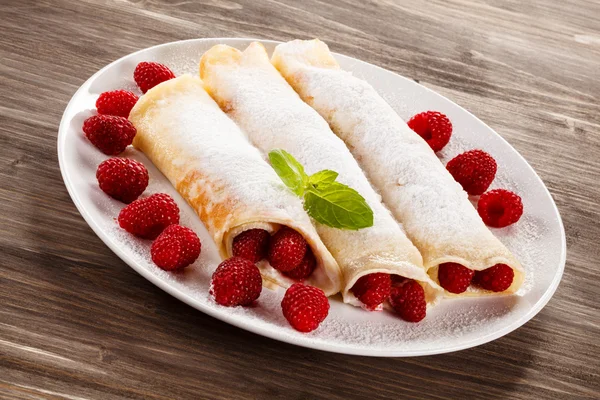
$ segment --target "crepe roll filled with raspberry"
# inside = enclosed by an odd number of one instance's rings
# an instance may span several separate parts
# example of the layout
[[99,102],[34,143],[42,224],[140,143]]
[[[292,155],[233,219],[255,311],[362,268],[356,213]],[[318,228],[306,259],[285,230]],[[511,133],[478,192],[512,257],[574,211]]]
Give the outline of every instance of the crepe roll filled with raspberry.
[[265,260],[270,242],[282,232],[293,232],[298,265],[308,257],[315,267],[302,277],[306,283],[320,288],[329,295],[339,292],[341,285],[341,273],[336,262],[319,237],[300,200],[288,190],[260,153],[206,92],[200,79],[190,75],[184,75],[155,86],[139,99],[128,117],[138,130],[133,145],[144,153],[168,179],[196,212],[212,236],[222,257],[227,258],[234,256],[244,257],[258,264],[266,286],[290,286],[297,281],[283,273],[297,266],[288,263],[276,269]]
[[446,289],[448,295],[480,296],[486,294],[515,293],[523,282],[523,269],[517,260],[484,224],[469,200],[467,194],[444,167],[428,144],[403,121],[370,84],[341,69],[325,43],[318,40],[303,41],[296,40],[276,46],[272,59],[272,63],[306,103],[313,107],[328,123],[332,129],[347,145],[397,220],[402,223],[408,236],[422,254],[425,267],[432,278]]
[[343,273],[343,297],[345,302],[372,309],[381,309],[383,302],[389,297],[392,275],[418,281],[424,290],[422,296],[431,305],[441,291],[425,272],[420,254],[382,203],[346,146],[330,129],[325,121],[313,109],[303,102],[272,65],[262,44],[254,42],[243,52],[225,45],[215,46],[203,55],[200,64],[200,74],[208,91],[219,104],[246,133],[252,143],[266,154],[279,148],[288,152],[301,164],[308,175],[324,170],[338,172],[337,181],[357,191],[373,211],[373,225],[356,230],[340,229],[315,221],[318,233],[337,261]]

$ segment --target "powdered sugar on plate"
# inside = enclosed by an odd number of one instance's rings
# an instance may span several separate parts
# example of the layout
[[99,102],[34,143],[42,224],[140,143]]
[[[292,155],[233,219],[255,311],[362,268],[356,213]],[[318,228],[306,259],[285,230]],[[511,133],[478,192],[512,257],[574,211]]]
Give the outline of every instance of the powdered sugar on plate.
[[[301,334],[292,329],[282,315],[280,306],[283,290],[274,291],[264,288],[256,306],[247,308],[228,308],[216,304],[208,293],[211,275],[220,261],[212,239],[193,211],[164,177],[142,154],[130,148],[123,156],[135,158],[146,165],[150,174],[150,184],[144,195],[159,192],[169,193],[181,208],[181,223],[193,229],[202,241],[201,257],[182,273],[169,273],[161,270],[152,263],[149,252],[150,242],[133,237],[119,228],[116,219],[123,204],[108,197],[98,188],[95,176],[97,165],[105,158],[82,136],[81,127],[84,119],[91,115],[95,100],[102,91],[132,87],[131,73],[139,61],[159,61],[171,67],[177,74],[197,72],[197,63],[203,53],[215,44],[224,43],[243,49],[251,41],[239,39],[212,39],[178,42],[144,50],[126,57],[99,72],[80,88],[65,111],[59,131],[59,159],[62,173],[68,190],[81,213],[100,238],[120,257],[142,275],[166,291],[203,312],[227,322],[262,335],[299,345],[342,353],[384,356],[407,356],[442,353],[479,345],[510,332],[534,316],[550,298],[560,279],[564,264],[564,231],[554,204],[543,184],[524,160],[506,143],[487,126],[458,106],[410,80],[348,57],[336,56],[342,67],[369,81],[404,119],[423,110],[438,110],[448,115],[454,126],[454,135],[448,146],[440,155],[444,163],[460,152],[473,148],[481,148],[494,156],[498,163],[498,174],[491,187],[504,187],[517,193],[523,198],[525,213],[515,226],[492,231],[519,259],[526,271],[526,281],[517,295],[472,299],[445,300],[429,311],[426,319],[416,324],[406,323],[389,311],[369,312],[342,303],[338,296],[332,296],[330,313],[319,329],[309,334]],[[269,51],[276,43],[265,43]]]
[[[524,295],[532,288],[537,269],[544,266],[539,263],[543,256],[537,249],[544,245],[538,242],[543,238],[544,232],[547,228],[545,220],[534,217],[531,213],[529,198],[526,192],[526,186],[518,183],[515,179],[511,178],[512,174],[520,173],[514,170],[510,164],[503,162],[503,159],[497,159],[498,171],[488,190],[503,188],[512,191],[524,197],[524,216],[514,225],[500,229],[490,228],[496,237],[513,252],[522,265],[525,271],[525,281],[516,295]],[[460,132],[454,134],[446,147],[437,154],[444,165],[458,154],[474,149],[482,149],[493,154],[493,150],[470,142],[461,136]],[[478,196],[469,196],[473,206],[477,207]]]

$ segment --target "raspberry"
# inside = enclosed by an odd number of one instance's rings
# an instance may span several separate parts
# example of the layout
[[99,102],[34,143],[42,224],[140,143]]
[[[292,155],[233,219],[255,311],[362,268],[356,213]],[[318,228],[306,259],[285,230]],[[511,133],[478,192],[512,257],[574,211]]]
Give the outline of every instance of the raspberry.
[[503,189],[496,189],[485,193],[480,197],[477,209],[480,216],[486,225],[498,228],[505,227],[518,221],[522,215],[523,209],[521,198],[513,192]]
[[241,233],[234,238],[233,243],[233,256],[244,258],[254,263],[255,263],[265,258],[269,247],[270,235],[268,231],[261,229],[251,229]]
[[82,128],[87,138],[100,150],[105,154],[110,155],[116,155],[124,151],[127,146],[131,144],[136,133],[136,129],[130,121],[123,117],[104,115],[95,115],[85,120]]
[[282,310],[285,317],[295,330],[302,332],[309,332],[315,330],[323,320],[327,317],[330,305],[327,298],[321,289],[299,283],[297,283],[288,288],[281,303]]
[[442,113],[434,111],[428,111],[417,114],[408,121],[408,126],[427,142],[434,152],[440,151],[449,141],[452,133],[452,125],[448,118]]
[[134,71],[134,79],[137,84],[143,93],[145,93],[155,86],[165,81],[175,78],[174,73],[166,66],[162,64],[154,62],[140,62],[136,67]]
[[98,114],[104,114],[123,117],[127,118],[131,110],[138,100],[138,96],[131,92],[126,90],[115,90],[113,91],[105,92],[100,95],[96,102],[96,106]]
[[316,267],[316,260],[312,251],[309,247],[303,259],[299,265],[293,269],[289,271],[283,272],[283,274],[293,279],[298,280],[303,280],[309,277],[312,273]]
[[487,153],[481,150],[472,150],[458,155],[447,163],[446,168],[454,178],[463,188],[469,195],[480,195],[486,191],[493,180],[497,170],[497,165],[494,159]]
[[425,298],[425,293],[423,288],[419,283],[414,280],[408,280],[401,285],[392,288],[390,298],[390,303],[394,309],[400,316],[403,319],[409,322],[418,322],[425,318],[427,305]]
[[96,175],[100,188],[107,194],[112,197],[125,203],[129,203],[138,198],[147,187],[149,179],[148,172],[143,164],[132,159],[120,158],[111,158],[102,162],[97,169]]
[[222,262],[217,268],[212,276],[212,282],[210,292],[214,297],[216,302],[224,306],[247,306],[252,304],[260,295],[262,288],[262,279],[259,271],[256,265],[250,261],[240,257],[232,257]]
[[409,279],[401,276],[393,274],[394,275],[390,275],[391,281],[392,286],[398,286],[402,284]]
[[456,294],[463,293],[468,287],[473,279],[474,271],[456,263],[446,263],[439,265],[438,274],[438,279],[441,286],[448,291]]
[[307,245],[306,241],[301,234],[292,229],[287,227],[283,227],[272,236],[268,255],[268,259],[272,267],[283,272],[290,271],[298,266],[299,266],[305,255],[307,249]]
[[180,225],[170,225],[162,232],[152,244],[151,251],[151,255],[153,262],[163,270],[170,271],[182,269],[193,263],[199,257],[201,250],[201,243],[195,232],[188,228]]
[[361,277],[356,282],[351,289],[355,296],[369,309],[374,310],[388,298],[390,294],[392,281],[389,274],[385,273],[373,273]]
[[158,193],[145,198],[136,200],[121,210],[118,219],[119,225],[128,232],[142,238],[150,239],[154,239],[169,225],[179,223],[179,209],[176,203],[169,195],[162,193]]
[[504,291],[510,287],[514,278],[514,272],[512,268],[505,264],[497,264],[482,271],[477,271],[473,281],[484,289],[496,292],[500,292]]

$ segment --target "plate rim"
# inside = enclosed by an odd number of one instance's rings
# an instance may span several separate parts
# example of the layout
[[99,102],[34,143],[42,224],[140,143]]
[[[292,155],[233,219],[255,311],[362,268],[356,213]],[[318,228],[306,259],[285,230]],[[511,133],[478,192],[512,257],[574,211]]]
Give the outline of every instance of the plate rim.
[[415,351],[406,350],[384,353],[380,350],[370,351],[368,347],[363,348],[309,340],[300,342],[292,341],[284,332],[250,324],[237,318],[235,314],[227,314],[206,306],[194,298],[182,292],[148,270],[140,266],[114,243],[96,222],[80,201],[79,196],[66,171],[65,153],[68,124],[67,117],[75,106],[74,100],[81,91],[88,88],[99,75],[124,59],[149,50],[189,42],[199,42],[220,41],[224,43],[232,41],[259,41],[263,43],[278,44],[284,42],[273,40],[254,38],[227,37],[229,38],[197,38],[168,42],[145,48],[125,55],[101,68],[76,89],[67,104],[60,120],[57,138],[57,153],[60,172],[68,192],[79,213],[94,232],[119,258],[134,270],[157,287],[190,306],[216,319],[261,336],[302,347],[342,354],[376,357],[416,357],[450,353],[475,347],[491,342],[514,331],[532,319],[545,307],[556,291],[562,279],[566,263],[566,234],[560,212],[547,186],[528,162],[511,144],[488,125],[456,102],[413,80],[397,73],[353,57],[334,52],[333,54],[342,56],[369,67],[393,74],[443,98],[488,128],[517,154],[544,189],[550,200],[559,224],[561,245],[561,256],[558,270],[547,289],[537,302],[533,304],[525,315],[502,328],[488,334],[461,344],[449,347]]

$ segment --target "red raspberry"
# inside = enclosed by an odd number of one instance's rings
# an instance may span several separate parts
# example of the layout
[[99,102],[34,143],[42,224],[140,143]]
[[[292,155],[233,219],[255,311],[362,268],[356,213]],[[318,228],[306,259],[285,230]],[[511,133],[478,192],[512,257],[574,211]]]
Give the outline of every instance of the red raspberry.
[[403,319],[409,322],[418,322],[425,318],[427,305],[425,298],[425,293],[423,288],[419,283],[414,280],[408,280],[401,285],[392,288],[390,298],[390,303],[394,309],[400,316]]
[[312,273],[316,267],[316,260],[314,255],[311,249],[307,248],[306,254],[301,262],[298,266],[293,269],[289,271],[283,272],[283,274],[293,279],[298,280],[303,280],[309,277]]
[[408,280],[408,278],[403,277],[399,275],[391,274],[393,275],[390,275],[392,286],[398,286],[402,284]]
[[307,243],[301,234],[292,229],[287,227],[283,227],[272,236],[268,255],[268,259],[272,267],[283,272],[289,271],[299,266],[305,255],[307,248]]
[[372,310],[377,308],[381,304],[389,297],[391,289],[391,284],[392,282],[389,274],[385,273],[373,273],[361,277],[356,282],[351,289],[354,294],[367,308]]
[[477,271],[473,281],[486,290],[490,290],[496,292],[501,292],[507,290],[512,284],[514,277],[514,272],[512,268],[505,264],[497,264],[482,271]]
[[244,258],[254,263],[255,263],[265,258],[269,247],[270,235],[268,231],[261,229],[251,229],[241,233],[234,238],[233,243],[233,256]]
[[148,172],[143,164],[132,159],[120,158],[111,158],[102,162],[98,167],[96,175],[100,188],[107,194],[112,197],[125,203],[129,203],[138,198],[147,187],[149,180]]
[[110,155],[116,155],[124,151],[127,146],[131,144],[136,133],[136,129],[130,121],[123,117],[104,115],[95,115],[85,120],[83,126],[83,130],[87,138],[100,150],[105,154]]
[[166,66],[162,64],[154,62],[140,62],[136,67],[134,71],[134,79],[137,84],[143,93],[145,93],[155,86],[165,81],[175,78],[174,73]]
[[327,317],[330,305],[327,298],[321,289],[299,283],[297,283],[288,288],[281,303],[282,310],[285,317],[295,330],[302,332],[309,332],[315,330],[323,320]]
[[505,227],[518,221],[522,215],[523,211],[523,205],[520,197],[513,192],[503,189],[496,189],[485,193],[480,197],[477,208],[480,216],[486,225],[498,228]]
[[241,257],[232,257],[222,262],[217,268],[212,276],[212,282],[210,292],[214,297],[216,302],[224,306],[247,306],[252,304],[260,295],[262,288],[262,279],[259,270],[255,264]]
[[199,257],[201,250],[201,243],[195,232],[188,228],[180,225],[170,225],[162,232],[152,244],[151,251],[152,261],[163,270],[170,271],[182,269],[193,263]]
[[408,121],[408,126],[427,142],[434,152],[440,151],[449,141],[452,133],[452,125],[449,119],[442,113],[434,111],[428,111],[417,114]]
[[136,200],[121,210],[118,219],[119,225],[128,232],[142,238],[150,239],[154,239],[169,225],[179,223],[179,209],[176,203],[168,194],[158,193],[145,198]]
[[491,155],[481,150],[472,150],[458,155],[447,163],[446,168],[454,178],[463,188],[469,195],[480,195],[486,191],[493,180],[497,170],[497,164]]
[[104,114],[123,117],[127,118],[131,110],[138,100],[138,96],[131,92],[126,90],[115,90],[113,91],[105,92],[100,95],[96,102],[96,106],[98,114]]
[[475,272],[474,271],[456,263],[445,263],[440,265],[439,264],[438,275],[438,279],[441,286],[446,290],[452,293],[458,294],[465,292],[472,280]]

